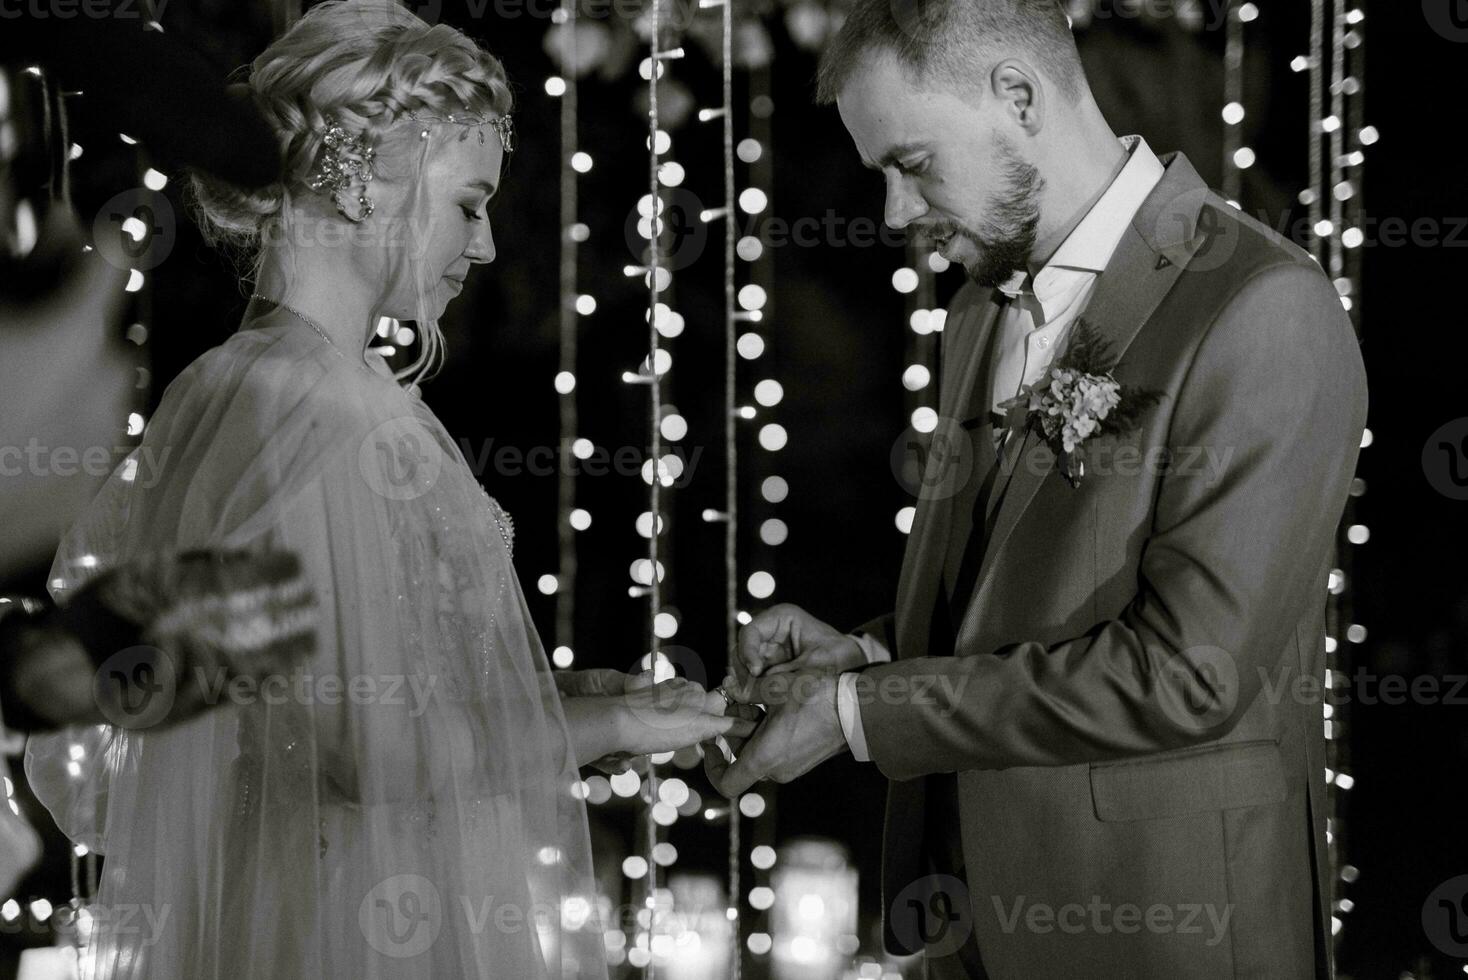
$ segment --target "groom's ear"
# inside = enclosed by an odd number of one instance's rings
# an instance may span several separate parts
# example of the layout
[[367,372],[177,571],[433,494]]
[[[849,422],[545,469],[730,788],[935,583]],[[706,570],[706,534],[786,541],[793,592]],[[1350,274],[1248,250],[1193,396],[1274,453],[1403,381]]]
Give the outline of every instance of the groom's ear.
[[1019,59],[1010,58],[999,62],[991,72],[989,81],[992,95],[996,98],[1007,118],[1017,125],[1028,135],[1037,135],[1042,126],[1045,106],[1045,93],[1039,74],[1027,63]]

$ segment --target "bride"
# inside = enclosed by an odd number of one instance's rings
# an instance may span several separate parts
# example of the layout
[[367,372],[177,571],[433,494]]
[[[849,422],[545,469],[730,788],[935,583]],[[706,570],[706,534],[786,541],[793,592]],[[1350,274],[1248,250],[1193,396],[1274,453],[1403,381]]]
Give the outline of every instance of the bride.
[[[560,695],[511,566],[512,522],[477,482],[454,442],[415,391],[443,353],[436,321],[472,269],[495,257],[487,211],[513,143],[509,92],[500,63],[452,27],[430,26],[390,0],[332,0],[313,8],[254,62],[247,87],[280,136],[287,181],[262,197],[195,178],[198,215],[214,240],[250,250],[257,292],[237,334],[190,365],[168,389],[136,452],[163,462],[161,477],[143,482],[125,462],[63,543],[51,577],[62,596],[105,568],[155,550],[283,548],[296,552],[321,601],[319,653],[301,669],[258,686],[231,683],[216,692],[222,706],[174,729],[139,732],[104,726],[31,740],[26,766],[63,831],[106,856],[82,977],[159,980],[605,977],[584,805],[575,792],[579,766],[619,754],[666,751],[753,727],[722,712],[723,699],[685,681],[612,680],[600,674]],[[367,347],[382,316],[415,321],[423,344],[418,362],[396,374]]]

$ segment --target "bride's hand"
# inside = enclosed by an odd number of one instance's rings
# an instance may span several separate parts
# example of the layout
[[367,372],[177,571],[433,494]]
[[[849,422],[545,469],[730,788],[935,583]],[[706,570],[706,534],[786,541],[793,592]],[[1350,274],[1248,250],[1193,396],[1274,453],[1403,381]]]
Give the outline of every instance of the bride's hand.
[[708,691],[695,682],[678,677],[653,684],[647,674],[630,677],[621,698],[623,706],[618,734],[617,750],[634,755],[677,750],[719,736],[745,740],[757,726],[753,720],[726,712],[727,702],[717,691]]
[[[578,670],[556,670],[553,675],[557,688],[562,699],[607,696],[621,696],[633,677],[620,671],[611,669],[582,669]],[[609,752],[585,764],[607,775],[617,775],[632,770],[642,773],[646,768],[645,762],[639,764],[640,757],[628,752]]]

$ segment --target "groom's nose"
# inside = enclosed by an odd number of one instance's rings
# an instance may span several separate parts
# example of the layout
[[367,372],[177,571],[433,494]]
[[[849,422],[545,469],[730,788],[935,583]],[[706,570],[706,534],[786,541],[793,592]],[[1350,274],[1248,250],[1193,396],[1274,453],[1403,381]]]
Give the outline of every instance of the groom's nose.
[[928,204],[905,177],[898,175],[888,179],[884,219],[886,224],[894,230],[902,230],[913,221],[925,215],[929,209]]

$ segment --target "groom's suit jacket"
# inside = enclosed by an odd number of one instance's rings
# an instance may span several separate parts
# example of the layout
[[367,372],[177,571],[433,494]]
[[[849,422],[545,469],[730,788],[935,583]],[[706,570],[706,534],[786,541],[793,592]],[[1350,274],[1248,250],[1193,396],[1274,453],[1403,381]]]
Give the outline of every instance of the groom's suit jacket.
[[966,935],[993,980],[1065,978],[1300,978],[1328,976],[1330,961],[1323,685],[1327,583],[1366,417],[1366,382],[1358,342],[1333,286],[1310,257],[1210,192],[1183,155],[1173,154],[1098,281],[1081,319],[1111,344],[1117,381],[1162,395],[1128,434],[1093,439],[1081,484],[1071,487],[1042,439],[1018,426],[996,460],[984,370],[1004,296],[969,284],[952,303],[942,343],[939,434],[960,435],[932,448],[901,572],[895,612],[860,628],[894,655],[857,675],[861,722],[871,759],[889,779],[883,869],[886,943],[893,951],[947,953]]

